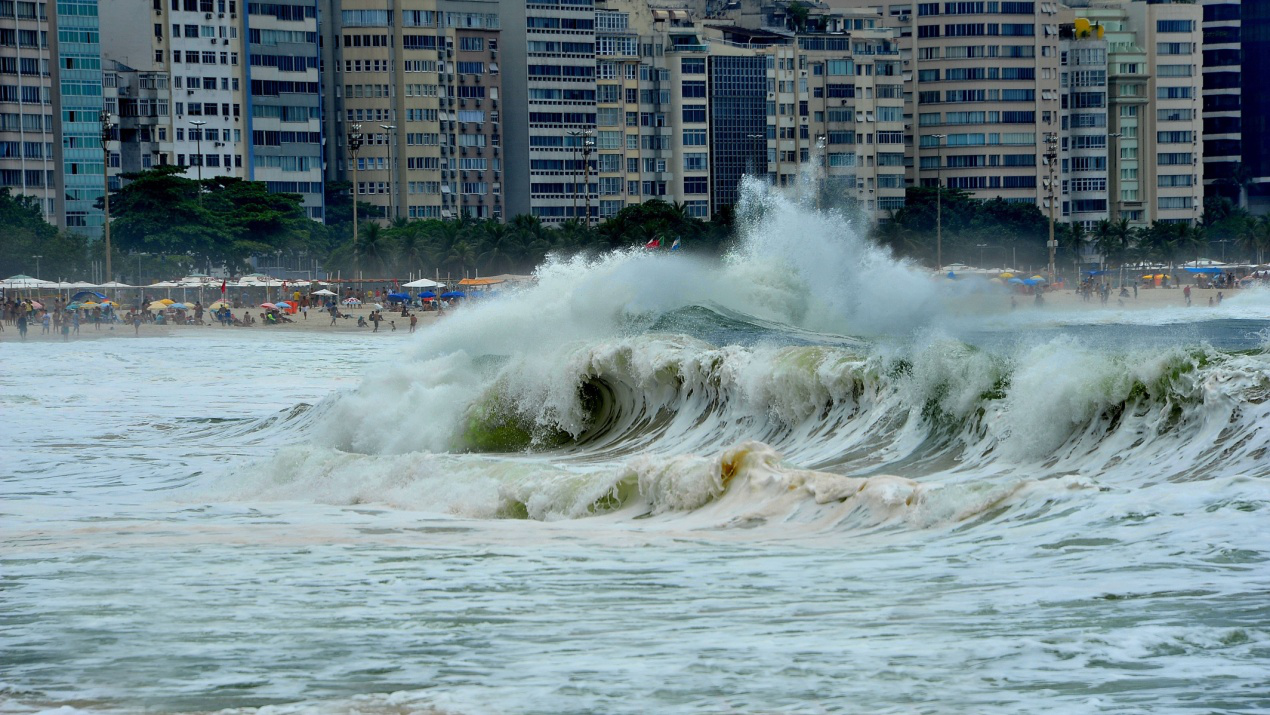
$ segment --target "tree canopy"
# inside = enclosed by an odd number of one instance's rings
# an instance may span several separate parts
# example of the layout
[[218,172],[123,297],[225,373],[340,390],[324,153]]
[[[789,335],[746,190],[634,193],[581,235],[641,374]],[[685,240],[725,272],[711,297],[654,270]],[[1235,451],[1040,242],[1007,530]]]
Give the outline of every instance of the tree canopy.
[[0,225],[3,229],[3,235],[0,239],[0,278],[18,274],[39,275],[46,280],[70,276],[84,276],[88,274],[90,258],[87,239],[81,235],[59,230],[45,220],[38,199],[22,194],[15,195],[7,188],[0,188]]
[[305,215],[299,195],[267,192],[266,184],[227,177],[214,177],[201,182],[182,176],[183,167],[164,166],[143,172],[122,176],[129,181],[111,198],[113,240],[122,251],[163,255],[189,255],[196,265],[226,265],[233,271],[245,267],[250,256],[307,247],[325,247],[324,229]]

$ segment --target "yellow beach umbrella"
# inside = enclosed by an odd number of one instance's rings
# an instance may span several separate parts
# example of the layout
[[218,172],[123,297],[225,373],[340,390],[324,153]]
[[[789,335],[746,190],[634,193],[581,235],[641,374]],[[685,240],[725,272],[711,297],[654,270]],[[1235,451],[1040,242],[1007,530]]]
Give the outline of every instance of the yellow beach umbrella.
[[1014,273],[1006,271],[999,274],[999,278],[1003,279],[1007,279],[1015,277]]
[[166,305],[172,305],[177,301],[167,298],[163,298],[156,302]]
[[230,307],[228,303],[218,300],[208,306],[209,310],[215,311],[224,308]]

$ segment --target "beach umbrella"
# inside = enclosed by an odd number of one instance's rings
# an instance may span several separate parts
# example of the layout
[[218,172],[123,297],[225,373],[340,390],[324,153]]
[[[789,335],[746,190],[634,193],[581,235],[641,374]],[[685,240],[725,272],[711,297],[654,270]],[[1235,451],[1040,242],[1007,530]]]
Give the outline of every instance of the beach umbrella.
[[155,302],[160,303],[166,305],[171,305],[177,301],[168,298],[164,298]]
[[442,293],[440,297],[445,299],[452,298],[465,298],[467,293],[456,291],[449,291],[451,292]]
[[1031,280],[1033,280],[1041,282],[1047,282],[1045,278],[1043,276],[1039,275],[1035,275],[1031,276]]
[[88,301],[79,304],[81,308],[86,308],[90,309],[99,306],[100,304],[92,301]]
[[312,295],[330,296],[334,296],[338,294],[326,289],[321,289],[312,293]]
[[430,288],[442,286],[443,284],[427,279],[421,279],[423,278],[403,284],[402,287],[409,288]]
[[429,299],[433,299],[437,297],[436,293],[432,291],[426,291],[418,294],[418,298]]
[[283,309],[290,309],[293,307],[292,304],[286,301],[281,301],[277,303],[276,302],[275,307]]
[[355,298],[348,298],[341,302],[345,305],[352,306],[362,305],[362,301]]
[[272,309],[278,307],[275,303],[266,302],[259,305],[259,307],[268,309]]
[[376,310],[383,310],[384,308],[382,304],[376,303],[372,305],[372,308]]
[[69,297],[69,300],[74,301],[86,300],[90,301],[96,299],[105,299],[106,297],[104,294],[92,291],[80,291]]
[[999,274],[999,278],[1006,279],[1014,278],[1016,274],[1006,271]]
[[1007,283],[1018,285],[1024,284],[1025,280],[1015,277],[1008,279]]
[[177,302],[168,306],[168,307],[175,310],[187,310],[189,309],[185,304]]
[[161,312],[167,309],[168,307],[167,305],[159,302],[155,302],[150,304],[149,310],[152,312]]
[[37,301],[31,301],[30,305],[34,308],[37,309],[43,309],[43,304]]
[[208,306],[209,309],[214,311],[229,307],[229,304],[224,301],[219,300],[214,302]]
[[1025,285],[1033,286],[1042,284],[1046,281],[1030,278],[1028,279],[1023,279],[1021,282]]

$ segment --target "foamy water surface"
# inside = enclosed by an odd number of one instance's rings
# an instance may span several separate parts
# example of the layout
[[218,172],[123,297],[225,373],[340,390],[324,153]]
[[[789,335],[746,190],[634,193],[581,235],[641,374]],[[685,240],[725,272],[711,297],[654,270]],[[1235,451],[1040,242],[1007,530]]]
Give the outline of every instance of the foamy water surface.
[[[848,221],[819,216],[750,187],[747,241],[724,265],[634,252],[546,265],[532,292],[462,311],[413,337],[205,329],[173,339],[0,343],[0,439],[0,712],[523,713],[910,712],[1253,712],[1270,710],[1267,541],[1270,305],[1251,292],[1219,319],[1158,313],[975,317],[975,297],[937,284],[855,240]],[[880,276],[900,289],[891,300],[870,304],[866,284]]]

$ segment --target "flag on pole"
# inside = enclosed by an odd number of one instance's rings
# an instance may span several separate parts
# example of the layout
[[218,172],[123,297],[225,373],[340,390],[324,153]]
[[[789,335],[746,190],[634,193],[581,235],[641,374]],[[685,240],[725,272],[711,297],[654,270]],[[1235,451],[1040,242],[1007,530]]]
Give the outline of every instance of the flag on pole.
[[648,250],[652,250],[659,249],[661,244],[661,239],[659,237],[649,241],[645,244],[644,248]]
[[222,299],[225,296],[227,283],[225,279],[223,279],[222,284],[220,288],[220,292],[222,293]]
[[675,251],[680,250],[681,244],[680,238],[676,238],[672,245],[670,249],[671,251]]

